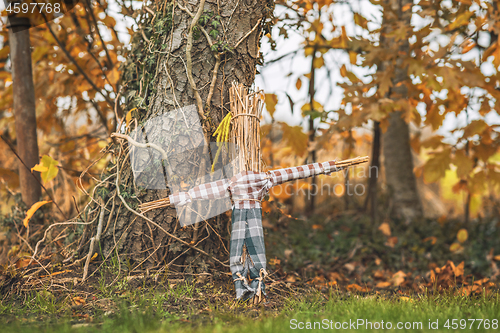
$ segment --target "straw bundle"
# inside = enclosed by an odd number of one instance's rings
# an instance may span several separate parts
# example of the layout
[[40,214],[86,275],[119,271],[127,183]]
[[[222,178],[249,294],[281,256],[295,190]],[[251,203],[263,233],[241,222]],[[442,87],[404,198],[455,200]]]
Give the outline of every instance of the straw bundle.
[[242,84],[237,84],[233,82],[229,90],[231,119],[231,134],[230,139],[233,149],[232,153],[236,158],[236,166],[238,172],[245,171],[250,171],[261,172],[260,130],[260,119],[264,104],[264,94],[260,91],[249,94],[247,88]]

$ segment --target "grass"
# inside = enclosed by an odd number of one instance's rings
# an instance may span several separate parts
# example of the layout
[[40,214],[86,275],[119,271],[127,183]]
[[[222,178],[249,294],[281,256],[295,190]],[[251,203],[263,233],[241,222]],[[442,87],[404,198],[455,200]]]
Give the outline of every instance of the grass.
[[[394,331],[400,322],[404,332],[428,332],[430,323],[436,328],[432,332],[448,332],[462,329],[476,332],[499,330],[500,296],[496,294],[468,297],[449,294],[402,296],[397,295],[383,296],[377,294],[365,295],[344,293],[331,289],[326,294],[311,290],[298,294],[286,296],[272,295],[270,303],[274,306],[255,306],[235,303],[222,287],[208,286],[200,287],[187,283],[182,283],[159,293],[153,290],[129,289],[112,298],[97,298],[79,306],[72,305],[72,295],[68,294],[58,297],[48,292],[33,292],[24,300],[4,302],[0,303],[0,324],[2,333],[48,332],[144,332],[284,332],[301,330],[316,331],[341,329],[345,332],[373,331],[383,325],[378,331]],[[393,329],[388,329],[389,322]]]

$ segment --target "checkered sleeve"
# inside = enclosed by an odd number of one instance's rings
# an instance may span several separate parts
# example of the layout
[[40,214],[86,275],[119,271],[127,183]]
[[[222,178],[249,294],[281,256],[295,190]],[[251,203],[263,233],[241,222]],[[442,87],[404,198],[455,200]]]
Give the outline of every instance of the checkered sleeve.
[[336,171],[335,161],[329,161],[321,163],[315,163],[294,167],[285,168],[281,169],[273,170],[269,172],[271,176],[274,185],[278,185],[283,183],[289,181],[306,178],[321,174],[329,174],[332,172]]
[[230,182],[226,179],[213,182],[199,185],[193,188],[186,192],[178,192],[173,194],[169,196],[170,202],[176,206],[180,206],[192,202],[192,200],[215,199],[223,198],[229,196],[229,194],[227,190]]

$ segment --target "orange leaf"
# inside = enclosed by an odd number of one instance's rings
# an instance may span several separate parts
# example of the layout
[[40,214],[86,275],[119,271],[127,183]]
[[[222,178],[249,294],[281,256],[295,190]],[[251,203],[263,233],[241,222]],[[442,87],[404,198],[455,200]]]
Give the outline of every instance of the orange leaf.
[[464,274],[464,262],[462,261],[459,265],[454,268],[454,273],[456,277],[461,276],[465,275]]
[[500,261],[500,255],[497,255],[493,257],[494,260],[499,261]]
[[390,286],[392,284],[389,282],[380,282],[374,287],[379,288],[386,288]]
[[398,241],[398,237],[389,237],[384,245],[388,246],[392,248],[396,245]]
[[23,222],[24,225],[27,229],[29,221],[35,212],[42,206],[52,201],[40,201],[35,203],[34,203],[28,211],[27,211],[25,219],[24,218]]
[[386,236],[391,236],[391,232],[389,224],[386,221],[379,226],[378,230],[382,230],[380,231]]
[[429,237],[428,237],[424,239],[423,240],[424,243],[428,241],[431,241],[432,246],[433,245],[437,242],[437,238],[433,236]]
[[347,286],[347,288],[350,292],[350,290],[363,291],[364,288],[363,288],[357,284],[351,284]]
[[393,275],[392,280],[394,286],[398,286],[404,282],[405,281],[406,273],[405,273],[402,271],[398,271]]
[[84,305],[86,303],[85,299],[79,296],[75,296],[77,297],[73,297],[73,301],[75,305]]
[[297,78],[296,85],[296,89],[299,90],[300,90],[301,86],[302,86],[302,82],[300,78],[301,77]]

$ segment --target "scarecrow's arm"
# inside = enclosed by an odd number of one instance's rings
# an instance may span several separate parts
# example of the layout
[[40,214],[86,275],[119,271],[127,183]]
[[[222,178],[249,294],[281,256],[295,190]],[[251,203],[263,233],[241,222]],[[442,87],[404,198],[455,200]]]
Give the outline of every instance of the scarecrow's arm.
[[363,157],[358,157],[346,160],[338,161],[328,161],[320,163],[315,163],[294,167],[280,169],[269,171],[273,185],[274,186],[289,181],[306,178],[321,174],[328,174],[339,171],[348,167],[368,162],[368,155]]
[[199,185],[190,189],[189,191],[185,192],[178,192],[173,194],[169,196],[170,202],[176,206],[184,205],[191,202],[192,200],[215,199],[223,198],[229,196],[227,189],[229,185],[229,181],[226,179],[213,182]]
[[321,163],[315,163],[294,167],[280,169],[269,171],[273,182],[273,186],[281,184],[285,182],[300,179],[306,178],[321,174],[328,174],[338,170],[335,166],[336,161],[329,161]]

